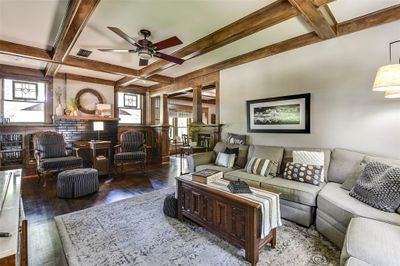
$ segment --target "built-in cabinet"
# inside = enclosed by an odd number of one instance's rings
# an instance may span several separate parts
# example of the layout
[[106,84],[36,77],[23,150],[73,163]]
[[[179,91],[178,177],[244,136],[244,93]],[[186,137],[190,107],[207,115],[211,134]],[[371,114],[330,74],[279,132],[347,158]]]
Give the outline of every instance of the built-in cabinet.
[[3,232],[10,233],[11,237],[0,237],[0,266],[10,266],[19,265],[23,266],[28,265],[28,248],[27,244],[28,232],[27,221],[25,218],[21,196],[21,170],[0,171],[0,206],[2,206],[0,214],[0,231]]

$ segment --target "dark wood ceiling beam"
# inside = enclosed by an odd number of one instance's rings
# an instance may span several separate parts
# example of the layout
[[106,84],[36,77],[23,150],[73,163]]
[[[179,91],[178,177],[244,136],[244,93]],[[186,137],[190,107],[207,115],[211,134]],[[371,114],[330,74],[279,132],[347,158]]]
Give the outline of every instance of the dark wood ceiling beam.
[[38,78],[44,78],[43,72],[42,71],[38,69],[34,69],[30,68],[20,67],[8,65],[0,64],[0,76],[4,77],[5,76],[9,75],[10,76],[20,76]]
[[120,87],[115,87],[115,91],[121,92],[134,93],[145,94],[148,90],[150,88],[146,87],[137,85],[128,85],[130,86]]
[[[269,5],[246,16],[210,34],[184,47],[173,54],[173,56],[184,58],[187,60],[209,52],[245,37],[299,15],[298,11],[290,4],[285,0],[278,0]],[[163,60],[160,60],[143,68],[140,72],[141,76],[150,75],[154,74],[166,68],[166,67],[175,65]]]
[[335,31],[324,16],[322,12],[317,8],[313,4],[310,0],[288,0],[300,13],[306,21],[314,30],[321,39],[329,39],[335,37],[336,35]]
[[2,40],[0,40],[0,53],[10,55],[22,57],[32,59],[43,61],[51,61],[52,59],[51,55],[49,51],[38,48],[20,44],[10,42]]
[[74,80],[84,82],[99,84],[110,86],[114,87],[116,81],[104,79],[91,77],[74,74],[66,73],[57,73],[54,77],[54,78],[59,79],[64,79],[66,76],[68,80]]
[[318,7],[329,4],[330,3],[336,0],[312,0],[313,5],[317,7]]
[[116,84],[118,85],[116,86],[127,86],[137,80],[147,80],[164,84],[171,84],[174,82],[174,78],[162,75],[156,74],[157,75],[150,76],[146,78],[136,77],[124,77],[118,80]]
[[[194,71],[176,78],[175,79],[175,86],[155,86],[150,88],[151,95],[155,95],[165,93],[173,93],[180,90],[189,84],[190,80],[199,79],[208,75],[219,75],[219,71],[256,60],[288,51],[323,41],[313,32],[271,45],[267,46],[251,52],[231,58],[204,68]],[[336,26],[338,35],[343,35],[366,29],[372,27],[400,20],[400,5],[396,5],[391,7],[384,9],[347,21],[340,23]]]
[[[52,59],[55,61],[63,61],[69,53],[85,26],[90,17],[93,13],[97,6],[100,0],[71,0],[68,11],[63,23],[62,28],[53,51]],[[45,67],[45,76],[52,76],[56,74],[60,67],[60,64],[50,63]]]
[[358,31],[366,29],[372,27],[392,22],[396,21],[400,19],[400,4],[390,7],[359,17],[343,22],[342,22],[337,25],[337,33],[339,36],[352,33]]
[[[189,102],[193,102],[193,98],[189,97],[174,97],[170,98],[169,96],[169,99],[183,101]],[[214,99],[201,99],[202,103],[209,104],[216,104],[216,100]]]

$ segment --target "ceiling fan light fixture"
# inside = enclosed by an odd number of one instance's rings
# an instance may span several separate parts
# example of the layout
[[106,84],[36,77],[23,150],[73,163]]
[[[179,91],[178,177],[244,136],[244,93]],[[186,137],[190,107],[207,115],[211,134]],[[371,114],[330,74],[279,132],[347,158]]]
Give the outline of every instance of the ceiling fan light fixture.
[[148,60],[152,58],[152,54],[151,51],[143,49],[144,50],[139,50],[138,53],[139,58],[144,60]]

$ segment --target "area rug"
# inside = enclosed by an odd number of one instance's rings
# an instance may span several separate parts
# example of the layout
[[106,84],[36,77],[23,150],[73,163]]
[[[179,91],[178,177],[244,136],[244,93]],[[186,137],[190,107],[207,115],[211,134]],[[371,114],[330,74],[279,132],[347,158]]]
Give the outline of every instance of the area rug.
[[[84,266],[97,265],[191,265],[249,265],[244,259],[244,250],[235,247],[204,229],[194,224],[187,222],[182,223],[175,219],[167,217],[163,214],[162,207],[165,196],[176,189],[171,187],[102,206],[98,206],[60,216],[55,217],[57,226],[68,262],[70,266],[80,265]],[[305,228],[285,220],[283,225],[277,229],[277,245],[275,249],[264,247],[261,251],[258,265],[339,265],[340,251],[313,229]]]

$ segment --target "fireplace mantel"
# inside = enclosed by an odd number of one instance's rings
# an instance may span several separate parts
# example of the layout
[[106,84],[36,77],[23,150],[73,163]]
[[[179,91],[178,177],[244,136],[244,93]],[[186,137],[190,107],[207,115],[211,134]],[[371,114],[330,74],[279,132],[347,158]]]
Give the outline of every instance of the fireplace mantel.
[[62,120],[75,121],[119,121],[119,118],[115,118],[98,116],[55,116],[54,119],[54,121]]

